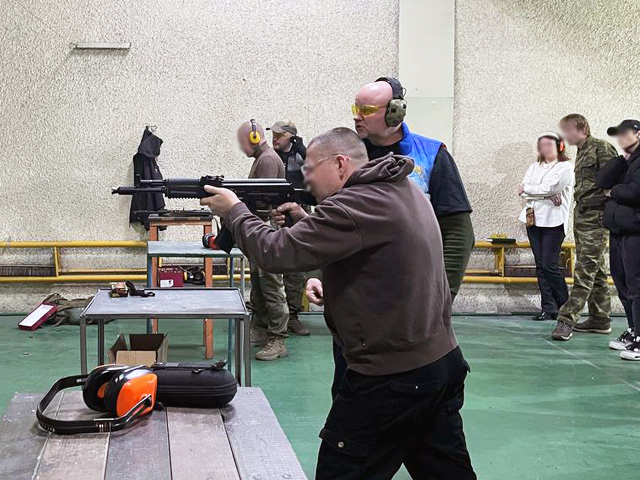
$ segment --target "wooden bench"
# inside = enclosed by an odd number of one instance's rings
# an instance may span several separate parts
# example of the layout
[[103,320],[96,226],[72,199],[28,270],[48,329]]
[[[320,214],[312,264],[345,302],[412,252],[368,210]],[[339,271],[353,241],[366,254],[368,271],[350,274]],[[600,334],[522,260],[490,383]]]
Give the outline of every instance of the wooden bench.
[[[75,478],[85,480],[101,479],[164,480],[246,480],[307,479],[265,396],[259,388],[239,388],[237,396],[229,406],[223,409],[207,409],[169,408],[154,412],[128,429],[112,433],[63,436],[50,434],[40,429],[35,419],[35,408],[42,394],[14,394],[0,425],[0,479],[33,479],[43,480]],[[63,419],[92,418],[97,415],[85,406],[80,391],[62,392],[51,404],[47,413]]]

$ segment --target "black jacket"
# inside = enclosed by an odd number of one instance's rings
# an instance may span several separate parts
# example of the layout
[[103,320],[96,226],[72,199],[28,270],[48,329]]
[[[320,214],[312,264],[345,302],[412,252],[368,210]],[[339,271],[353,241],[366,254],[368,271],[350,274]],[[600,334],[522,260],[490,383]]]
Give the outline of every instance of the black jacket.
[[[136,154],[133,158],[134,168],[134,183],[138,175],[141,180],[159,180],[163,178],[158,166],[156,159],[160,153],[160,148],[163,141],[155,135],[146,127]],[[147,219],[150,211],[156,211],[165,208],[164,196],[160,193],[137,193],[132,196],[129,222],[134,223],[139,222],[144,224],[146,229],[149,229]]]
[[611,190],[611,196],[606,203],[603,220],[604,226],[613,233],[620,234],[640,234],[640,148],[638,148],[627,161],[622,155],[612,160],[602,167],[598,175],[597,184],[599,188]]
[[285,175],[287,180],[296,188],[304,188],[304,179],[301,167],[306,158],[306,148],[301,137],[295,136],[291,138],[292,149],[287,152],[277,152],[284,164],[285,168]]

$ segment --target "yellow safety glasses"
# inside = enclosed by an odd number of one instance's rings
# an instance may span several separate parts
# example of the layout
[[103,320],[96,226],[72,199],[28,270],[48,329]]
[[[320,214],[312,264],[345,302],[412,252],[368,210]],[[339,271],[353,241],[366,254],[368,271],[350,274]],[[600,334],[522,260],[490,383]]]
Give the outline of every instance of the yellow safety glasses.
[[351,109],[353,116],[359,116],[366,117],[374,114],[379,111],[382,107],[374,105],[352,105]]

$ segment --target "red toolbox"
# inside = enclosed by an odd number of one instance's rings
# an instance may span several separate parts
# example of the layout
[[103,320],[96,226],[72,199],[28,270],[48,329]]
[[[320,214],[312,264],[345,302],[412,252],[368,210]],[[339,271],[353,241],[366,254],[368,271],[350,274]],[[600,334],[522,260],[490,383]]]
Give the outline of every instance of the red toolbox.
[[182,269],[177,267],[160,267],[158,270],[158,283],[160,288],[183,287],[184,274]]

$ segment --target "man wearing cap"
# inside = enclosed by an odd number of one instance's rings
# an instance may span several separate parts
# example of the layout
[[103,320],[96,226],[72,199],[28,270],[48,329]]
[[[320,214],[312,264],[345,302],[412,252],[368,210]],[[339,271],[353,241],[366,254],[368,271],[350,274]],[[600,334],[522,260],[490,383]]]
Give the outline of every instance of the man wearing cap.
[[[610,160],[618,155],[616,149],[609,143],[592,136],[587,118],[579,114],[570,114],[561,119],[560,127],[567,142],[578,147],[575,165],[576,182],[574,192],[576,204],[574,211],[574,236],[576,247],[576,255],[573,286],[568,299],[559,311],[556,326],[551,335],[554,340],[568,341],[572,336],[573,331],[606,334],[611,332],[610,319],[611,305],[605,254],[609,235],[603,224],[603,215],[606,198],[604,191],[596,183],[598,173]],[[589,316],[587,320],[577,323],[585,304],[588,304]]]
[[[274,149],[280,157],[284,165],[286,179],[296,188],[304,188],[303,174],[301,169],[306,157],[306,149],[301,138],[297,134],[297,128],[291,120],[278,121],[266,130],[271,130],[273,134],[272,144]],[[288,330],[297,335],[306,336],[310,334],[309,329],[303,325],[299,318],[299,314],[302,309],[302,301],[306,277],[304,272],[293,272],[285,273],[283,278],[289,313]]]
[[[250,307],[253,312],[253,316],[251,324],[251,343],[262,348],[256,353],[256,359],[266,361],[275,360],[288,354],[284,341],[287,335],[288,311],[287,307],[282,274],[269,273],[261,269],[250,259],[251,286]],[[284,168],[276,152],[267,144],[262,127],[253,120],[242,124],[238,130],[237,137],[240,148],[247,156],[254,159],[248,178],[284,178]],[[269,216],[260,215],[261,220],[268,222]]]
[[610,270],[628,321],[628,328],[615,340],[609,343],[610,348],[621,351],[620,357],[627,360],[640,361],[640,147],[640,122],[636,120],[624,120],[620,125],[608,129],[608,135],[617,137],[618,142],[624,153],[606,164],[598,174],[597,183],[608,198],[604,212],[604,225],[610,232]]

